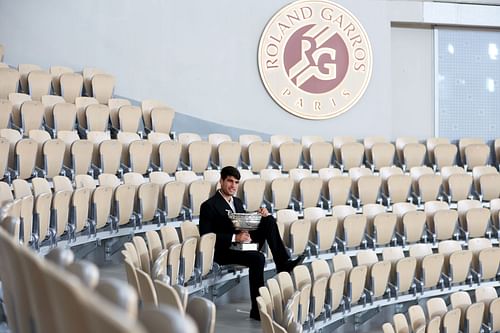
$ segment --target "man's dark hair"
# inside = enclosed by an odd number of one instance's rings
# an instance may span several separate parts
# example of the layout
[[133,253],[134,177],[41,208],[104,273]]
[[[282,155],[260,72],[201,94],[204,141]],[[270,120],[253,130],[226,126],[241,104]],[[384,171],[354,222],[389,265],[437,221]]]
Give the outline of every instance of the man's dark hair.
[[240,180],[241,176],[239,170],[232,166],[227,166],[223,168],[222,169],[220,175],[221,175],[221,179],[223,180],[230,176],[231,176],[237,179],[238,180]]

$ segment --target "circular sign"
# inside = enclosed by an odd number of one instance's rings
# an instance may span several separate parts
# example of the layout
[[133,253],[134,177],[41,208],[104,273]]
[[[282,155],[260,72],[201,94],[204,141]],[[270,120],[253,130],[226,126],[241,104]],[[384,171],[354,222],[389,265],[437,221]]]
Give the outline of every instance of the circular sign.
[[313,0],[311,1],[298,1],[290,4],[283,8],[270,19],[261,37],[258,52],[258,62],[261,78],[269,94],[282,108],[299,117],[310,119],[325,119],[337,116],[348,110],[358,101],[365,91],[371,76],[372,68],[372,53],[368,36],[360,23],[347,9],[329,1]]

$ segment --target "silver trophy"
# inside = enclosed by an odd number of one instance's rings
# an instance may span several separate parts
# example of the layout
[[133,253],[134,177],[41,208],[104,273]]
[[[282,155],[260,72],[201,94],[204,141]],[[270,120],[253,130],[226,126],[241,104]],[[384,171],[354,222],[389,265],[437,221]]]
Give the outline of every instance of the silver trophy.
[[[258,213],[235,213],[227,210],[228,216],[231,220],[235,229],[239,231],[249,231],[256,230],[260,223],[261,219],[261,215]],[[258,243],[234,243],[230,248],[237,250],[258,250]]]

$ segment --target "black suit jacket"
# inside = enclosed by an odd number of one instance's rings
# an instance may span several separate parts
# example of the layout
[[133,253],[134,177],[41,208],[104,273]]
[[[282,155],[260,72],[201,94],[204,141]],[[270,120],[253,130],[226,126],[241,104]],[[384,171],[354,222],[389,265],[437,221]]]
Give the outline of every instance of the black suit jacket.
[[[227,202],[218,191],[214,195],[202,204],[200,209],[199,226],[200,234],[212,233],[216,233],[216,241],[215,248],[216,252],[227,250],[230,246],[233,235],[237,232],[227,214],[227,210],[231,210],[231,208]],[[245,212],[242,201],[237,197],[233,197],[236,213],[243,213]]]

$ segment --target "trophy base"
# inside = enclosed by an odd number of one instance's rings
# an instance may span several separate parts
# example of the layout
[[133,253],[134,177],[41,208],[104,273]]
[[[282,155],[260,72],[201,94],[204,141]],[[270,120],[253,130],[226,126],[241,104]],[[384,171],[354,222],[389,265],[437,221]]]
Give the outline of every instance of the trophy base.
[[243,251],[257,251],[258,249],[258,243],[233,243],[230,247],[230,249],[234,250]]

